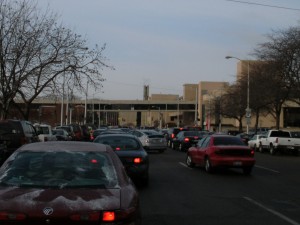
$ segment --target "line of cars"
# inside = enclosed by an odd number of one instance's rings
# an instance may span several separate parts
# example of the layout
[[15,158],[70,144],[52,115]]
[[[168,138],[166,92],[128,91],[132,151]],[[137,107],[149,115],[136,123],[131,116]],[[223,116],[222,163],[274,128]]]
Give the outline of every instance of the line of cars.
[[[4,163],[0,169],[0,224],[27,224],[31,223],[48,224],[130,224],[137,225],[141,224],[141,216],[138,193],[134,181],[136,180],[147,186],[149,178],[149,156],[138,136],[131,132],[126,132],[119,130],[107,130],[99,135],[92,142],[64,142],[58,141],[33,143],[24,145],[14,152]],[[147,133],[149,138],[153,138],[160,143],[160,138],[164,138],[166,149],[166,141],[164,136],[156,132],[142,130],[138,132]],[[154,150],[160,150],[156,142]],[[149,147],[149,139],[144,145]],[[29,203],[30,207],[23,207]]]

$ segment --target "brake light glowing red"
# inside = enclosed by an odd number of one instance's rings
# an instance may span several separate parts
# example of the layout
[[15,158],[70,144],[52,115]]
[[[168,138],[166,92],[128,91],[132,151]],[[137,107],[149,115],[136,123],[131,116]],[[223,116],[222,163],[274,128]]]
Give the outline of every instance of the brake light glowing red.
[[26,219],[26,215],[22,213],[16,213],[4,212],[0,212],[0,221],[8,221],[15,220],[19,221],[24,220]]
[[184,142],[189,142],[189,138],[184,138]]
[[92,158],[91,163],[95,164],[99,162],[95,159],[93,159]]
[[116,151],[120,151],[122,149],[120,147],[116,147],[115,149]]
[[114,221],[115,219],[115,212],[111,211],[105,211],[104,213],[103,211],[102,221],[109,222]]
[[140,158],[134,158],[133,162],[136,164],[140,164],[142,161],[142,159]]

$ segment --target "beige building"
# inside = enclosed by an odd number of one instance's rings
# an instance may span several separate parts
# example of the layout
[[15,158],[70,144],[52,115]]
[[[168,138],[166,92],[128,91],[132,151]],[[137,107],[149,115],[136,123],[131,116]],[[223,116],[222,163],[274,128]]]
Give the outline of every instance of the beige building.
[[[237,130],[239,125],[236,120],[228,118],[222,118],[215,104],[215,99],[225,93],[229,83],[225,82],[200,81],[198,84],[183,84],[183,91],[182,96],[170,94],[153,94],[149,97],[149,86],[144,86],[144,100],[113,100],[93,99],[87,98],[86,100],[74,99],[68,102],[64,101],[62,105],[62,98],[54,99],[38,99],[34,102],[30,112],[30,120],[48,123],[52,125],[75,123],[83,124],[88,123],[102,126],[109,125],[115,126],[119,125],[124,126],[137,126],[142,127],[153,126],[158,127],[183,126],[201,126],[203,129],[220,131]],[[300,127],[300,107],[294,103],[288,102],[283,107],[283,109],[280,120],[280,127]],[[253,61],[239,61],[237,64],[237,78],[247,75],[251,75],[251,64],[256,63]],[[273,117],[267,114],[262,114],[259,118],[258,127],[275,127],[275,121]],[[11,109],[11,118],[20,118],[20,114],[15,110]],[[253,114],[249,124],[250,129],[255,126],[255,118]],[[246,122],[246,117],[243,122],[245,130]]]

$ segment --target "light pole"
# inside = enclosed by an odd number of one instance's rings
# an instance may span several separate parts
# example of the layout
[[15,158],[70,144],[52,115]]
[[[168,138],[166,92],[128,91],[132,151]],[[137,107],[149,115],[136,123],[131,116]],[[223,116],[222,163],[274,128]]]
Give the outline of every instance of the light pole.
[[[248,59],[247,68],[247,108],[246,108],[247,130],[246,132],[248,135],[249,131],[249,127],[251,116],[251,110],[249,104],[250,90],[249,86],[250,80],[249,74],[250,76],[250,68],[249,61]],[[239,60],[240,62],[244,61],[239,58],[232,56],[227,56],[224,58],[228,59],[232,59],[231,58]]]

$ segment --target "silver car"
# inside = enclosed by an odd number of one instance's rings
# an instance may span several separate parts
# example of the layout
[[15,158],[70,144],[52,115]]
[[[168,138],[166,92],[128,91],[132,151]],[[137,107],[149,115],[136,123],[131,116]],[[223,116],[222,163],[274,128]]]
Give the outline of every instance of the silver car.
[[252,148],[256,151],[257,151],[260,145],[260,140],[261,138],[265,138],[267,136],[260,134],[256,134],[258,135],[254,135],[248,142],[248,146]]
[[139,138],[145,150],[157,150],[160,152],[164,152],[167,148],[167,142],[165,138],[165,136],[154,130],[134,130],[130,132],[132,134]]

